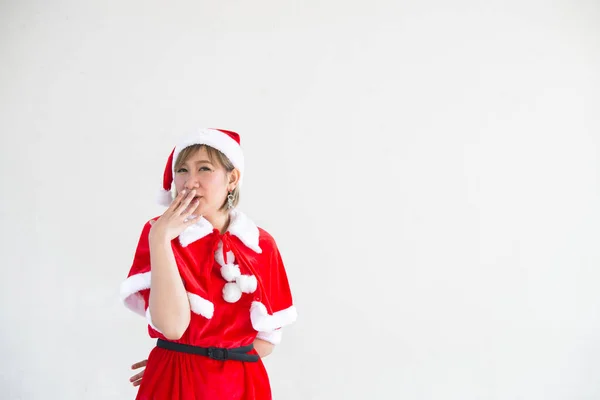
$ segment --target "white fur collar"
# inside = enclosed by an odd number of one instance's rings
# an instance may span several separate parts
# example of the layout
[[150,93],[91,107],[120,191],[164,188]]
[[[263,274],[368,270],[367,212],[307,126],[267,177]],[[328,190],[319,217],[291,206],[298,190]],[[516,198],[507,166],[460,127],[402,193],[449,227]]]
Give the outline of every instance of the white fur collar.
[[[259,231],[257,226],[244,214],[236,209],[229,212],[231,220],[228,229],[229,233],[237,237],[249,248],[258,253],[262,253],[259,243]],[[202,216],[198,222],[190,226],[179,235],[180,244],[185,247],[191,243],[204,237],[211,233],[214,229],[211,223]]]

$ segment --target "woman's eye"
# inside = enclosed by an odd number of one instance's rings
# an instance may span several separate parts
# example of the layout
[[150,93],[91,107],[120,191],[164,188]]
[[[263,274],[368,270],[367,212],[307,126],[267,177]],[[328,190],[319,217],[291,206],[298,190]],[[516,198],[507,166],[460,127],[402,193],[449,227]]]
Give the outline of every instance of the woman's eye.
[[200,171],[210,171],[210,168],[206,167],[202,167],[201,166]]
[[181,168],[176,171],[178,173],[182,173],[187,172],[187,169],[183,168]]

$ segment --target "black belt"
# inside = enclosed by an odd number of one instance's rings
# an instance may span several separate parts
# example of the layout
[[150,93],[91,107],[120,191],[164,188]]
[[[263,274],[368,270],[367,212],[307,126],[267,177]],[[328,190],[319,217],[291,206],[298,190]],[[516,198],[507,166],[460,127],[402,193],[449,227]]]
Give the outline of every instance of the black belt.
[[210,347],[206,348],[184,344],[158,339],[157,342],[157,347],[190,354],[201,355],[216,360],[224,361],[227,360],[232,360],[248,362],[256,362],[260,359],[258,355],[250,354],[246,354],[254,348],[252,344],[247,346],[227,349],[228,348]]

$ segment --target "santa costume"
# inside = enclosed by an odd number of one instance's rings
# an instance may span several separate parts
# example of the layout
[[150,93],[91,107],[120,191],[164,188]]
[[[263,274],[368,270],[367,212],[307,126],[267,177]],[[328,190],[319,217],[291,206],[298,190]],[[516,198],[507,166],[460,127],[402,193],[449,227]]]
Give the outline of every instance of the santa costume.
[[[179,340],[169,340],[153,325],[149,305],[151,274],[149,239],[150,221],[144,225],[128,276],[121,286],[121,299],[128,308],[147,319],[149,337],[157,339],[157,345],[151,352],[136,400],[271,400],[269,379],[263,364],[252,345],[256,337],[277,345],[281,340],[281,328],[295,321],[296,314],[284,265],[274,238],[236,208],[230,210],[230,223],[227,231],[223,235],[204,218],[184,230],[171,244],[179,272],[188,295],[191,311],[191,318],[188,328]],[[180,152],[187,147],[199,144],[207,145],[221,151],[241,173],[240,182],[244,175],[244,160],[238,133],[217,129],[202,129],[187,137],[173,149],[167,161],[160,200],[162,204],[168,206],[174,198],[173,188],[174,164]]]

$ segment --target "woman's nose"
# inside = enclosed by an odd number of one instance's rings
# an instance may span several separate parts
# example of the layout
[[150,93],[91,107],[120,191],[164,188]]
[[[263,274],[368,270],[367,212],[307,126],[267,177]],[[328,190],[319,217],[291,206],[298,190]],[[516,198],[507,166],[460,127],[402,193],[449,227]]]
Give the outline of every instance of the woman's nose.
[[191,177],[190,178],[186,180],[184,187],[189,190],[195,189],[199,187],[198,183],[195,178]]

